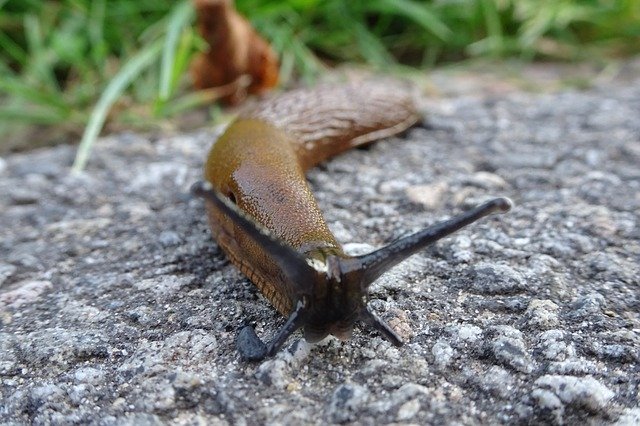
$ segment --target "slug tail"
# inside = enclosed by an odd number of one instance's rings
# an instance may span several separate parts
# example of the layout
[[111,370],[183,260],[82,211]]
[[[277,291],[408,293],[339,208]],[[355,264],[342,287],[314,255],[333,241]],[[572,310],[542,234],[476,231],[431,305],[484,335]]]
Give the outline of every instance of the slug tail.
[[464,227],[490,214],[507,212],[512,208],[513,202],[507,198],[502,197],[493,199],[487,202],[450,219],[430,226],[414,234],[399,239],[380,249],[364,255],[342,260],[341,265],[342,273],[352,281],[359,280],[361,288],[365,289],[385,272],[405,259],[422,249]]
[[414,87],[396,80],[374,79],[344,84],[324,84],[311,88],[290,91],[262,102],[241,112],[241,118],[262,120],[284,131],[297,141],[296,148],[303,171],[339,153],[357,146],[400,133],[415,124],[421,117],[414,102]]

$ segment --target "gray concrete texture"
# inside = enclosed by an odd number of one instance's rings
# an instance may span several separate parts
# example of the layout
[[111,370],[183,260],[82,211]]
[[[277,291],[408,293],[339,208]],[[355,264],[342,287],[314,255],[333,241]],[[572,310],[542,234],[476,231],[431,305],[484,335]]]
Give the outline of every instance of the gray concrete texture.
[[390,271],[372,286],[370,306],[406,340],[405,347],[395,348],[366,326],[357,328],[351,341],[329,340],[312,347],[296,334],[276,357],[257,363],[241,362],[235,348],[236,333],[243,324],[254,324],[260,336],[270,336],[285,321],[223,255],[208,232],[202,202],[188,194],[190,184],[201,177],[202,161],[218,130],[159,137],[123,133],[100,139],[85,172],[77,176],[68,174],[75,147],[63,146],[6,156],[0,163],[0,423],[4,424],[302,424],[335,423],[378,424],[577,424],[638,424],[640,420],[640,79],[604,83],[583,91],[568,89],[542,95],[517,91],[422,99],[423,123],[403,134],[342,155],[309,172],[309,180],[332,231],[351,253],[366,251],[497,195],[512,197],[517,206],[507,215],[491,217],[455,234]]

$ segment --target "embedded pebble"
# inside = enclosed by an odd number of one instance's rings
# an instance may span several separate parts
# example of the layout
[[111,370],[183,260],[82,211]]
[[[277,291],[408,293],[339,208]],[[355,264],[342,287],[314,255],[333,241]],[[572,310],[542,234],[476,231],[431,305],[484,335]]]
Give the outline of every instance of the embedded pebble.
[[336,388],[331,397],[327,411],[327,417],[329,421],[336,423],[344,423],[354,421],[358,418],[359,411],[363,409],[369,398],[369,392],[365,387],[351,383],[340,385]]
[[414,203],[422,205],[425,209],[438,209],[443,203],[443,198],[449,188],[447,182],[439,182],[429,185],[417,185],[406,188],[405,191],[407,198]]
[[6,281],[14,275],[17,269],[15,265],[4,263],[0,263],[0,289]]
[[469,268],[466,274],[470,282],[472,282],[472,289],[481,294],[491,295],[500,294],[512,294],[517,293],[525,289],[525,281],[522,275],[512,268],[506,265],[485,263],[481,262]]
[[421,395],[428,395],[431,393],[430,389],[424,386],[420,385],[416,383],[406,383],[394,392],[392,398],[394,402],[403,402]]
[[136,191],[140,191],[150,187],[162,186],[162,181],[166,179],[178,187],[186,186],[187,182],[187,169],[186,165],[175,162],[155,162],[147,165],[143,171],[133,176],[129,184],[130,190]]
[[526,324],[530,327],[536,329],[549,329],[557,326],[559,322],[558,314],[559,308],[557,304],[549,300],[541,300],[535,299],[530,302],[525,315]]
[[434,345],[432,349],[432,353],[434,357],[434,361],[438,368],[442,369],[447,367],[451,362],[454,352],[453,348],[445,341],[440,340]]
[[584,377],[549,375],[545,375],[535,381],[535,385],[542,389],[547,389],[552,391],[564,404],[582,407],[584,407],[593,412],[597,411],[605,407],[608,402],[616,395],[611,390],[592,377]]
[[575,357],[576,352],[573,344],[565,342],[565,336],[563,332],[559,330],[549,330],[549,331],[542,333],[539,338],[540,342],[538,346],[545,359],[552,361],[563,361]]
[[497,335],[492,341],[490,345],[491,351],[493,355],[500,363],[513,369],[525,373],[529,373],[533,371],[534,365],[527,351],[523,336],[520,331],[508,326],[501,326],[494,329]]
[[572,310],[570,314],[571,317],[577,319],[588,319],[596,317],[602,314],[602,312],[605,302],[605,297],[598,293],[591,293],[580,297],[572,303]]
[[505,398],[512,393],[515,387],[514,377],[510,372],[503,368],[498,366],[491,366],[481,377],[479,381],[482,389],[491,394],[501,398]]
[[628,345],[618,344],[603,344],[599,342],[591,342],[592,349],[600,358],[607,359],[614,359],[620,362],[640,362],[640,349]]
[[640,408],[633,408],[631,409],[626,409],[623,413],[617,420],[614,424],[617,426],[637,426],[640,422]]
[[182,240],[180,236],[176,232],[170,231],[163,231],[158,238],[159,242],[165,247],[176,246],[180,244]]
[[549,390],[537,388],[531,392],[531,396],[536,402],[539,407],[545,410],[548,410],[552,412],[556,424],[563,424],[564,405],[558,396],[553,392]]
[[419,412],[421,407],[420,403],[417,399],[413,399],[408,401],[401,406],[398,410],[397,417],[396,417],[398,421],[405,421],[409,420],[415,416]]
[[89,367],[84,367],[76,370],[74,376],[75,380],[79,383],[94,384],[94,385],[103,380],[105,372],[100,369]]
[[271,359],[262,363],[258,369],[256,375],[265,385],[272,386],[279,388],[285,388],[290,381],[288,374],[287,366],[286,362],[280,359]]
[[522,341],[506,337],[500,337],[493,342],[492,347],[493,353],[497,360],[504,364],[524,373],[528,373],[533,370],[533,366],[529,358]]
[[137,282],[134,286],[137,290],[148,291],[154,294],[160,298],[168,298],[181,291],[185,287],[189,286],[193,282],[194,278],[192,275],[177,276],[167,275],[158,280],[159,279],[148,279]]
[[475,343],[479,339],[482,334],[482,329],[474,325],[461,325],[457,327],[457,334],[459,339],[471,343]]
[[[572,358],[564,361],[557,361],[549,363],[546,370],[550,374],[572,375],[578,374],[582,375],[587,374],[596,374],[601,372],[596,363],[586,360],[583,358]],[[562,353],[559,350],[558,353]]]
[[52,288],[52,283],[48,281],[24,281],[26,282],[17,283],[14,290],[8,291],[0,294],[0,309],[8,308],[17,309],[23,305],[33,303],[40,298],[43,293]]
[[508,186],[507,182],[500,176],[496,174],[483,171],[481,171],[473,174],[467,181],[469,184],[481,187],[487,189],[502,189]]

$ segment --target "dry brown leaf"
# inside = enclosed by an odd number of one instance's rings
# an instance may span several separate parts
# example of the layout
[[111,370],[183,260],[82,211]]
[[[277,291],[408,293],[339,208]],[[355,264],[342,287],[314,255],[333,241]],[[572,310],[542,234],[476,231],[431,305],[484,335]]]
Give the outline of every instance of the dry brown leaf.
[[248,75],[251,79],[248,87],[238,84],[237,89],[231,94],[221,99],[226,103],[236,104],[242,101],[248,94],[260,94],[275,86],[278,81],[278,73],[279,69],[276,55],[267,42],[256,33],[247,20],[240,15],[235,9],[232,0],[194,0],[199,32],[209,45],[209,49],[196,57],[190,66],[195,88],[202,89],[225,85],[239,80],[239,76]]

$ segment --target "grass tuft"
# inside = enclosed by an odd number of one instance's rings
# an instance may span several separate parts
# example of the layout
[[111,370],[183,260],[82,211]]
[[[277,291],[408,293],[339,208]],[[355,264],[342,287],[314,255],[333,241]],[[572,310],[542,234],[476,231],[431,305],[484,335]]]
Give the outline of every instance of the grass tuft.
[[[54,129],[76,132],[86,126],[74,170],[79,170],[85,163],[92,143],[99,134],[105,122],[143,126],[168,120],[211,101],[216,91],[195,95],[189,92],[188,67],[193,54],[204,45],[192,26],[194,16],[191,0],[64,0],[56,1],[20,0],[0,0],[0,152],[32,146],[34,140],[58,133]],[[405,66],[424,67],[475,57],[558,60],[562,61],[599,60],[606,64],[610,59],[640,53],[640,0],[375,0],[361,1],[327,0],[236,0],[236,6],[272,44],[280,56],[283,84],[294,78],[310,81],[329,66],[344,62],[364,63],[379,69],[393,71]],[[136,112],[136,123],[127,121],[131,115],[125,108],[113,109],[114,105],[126,105]]]

